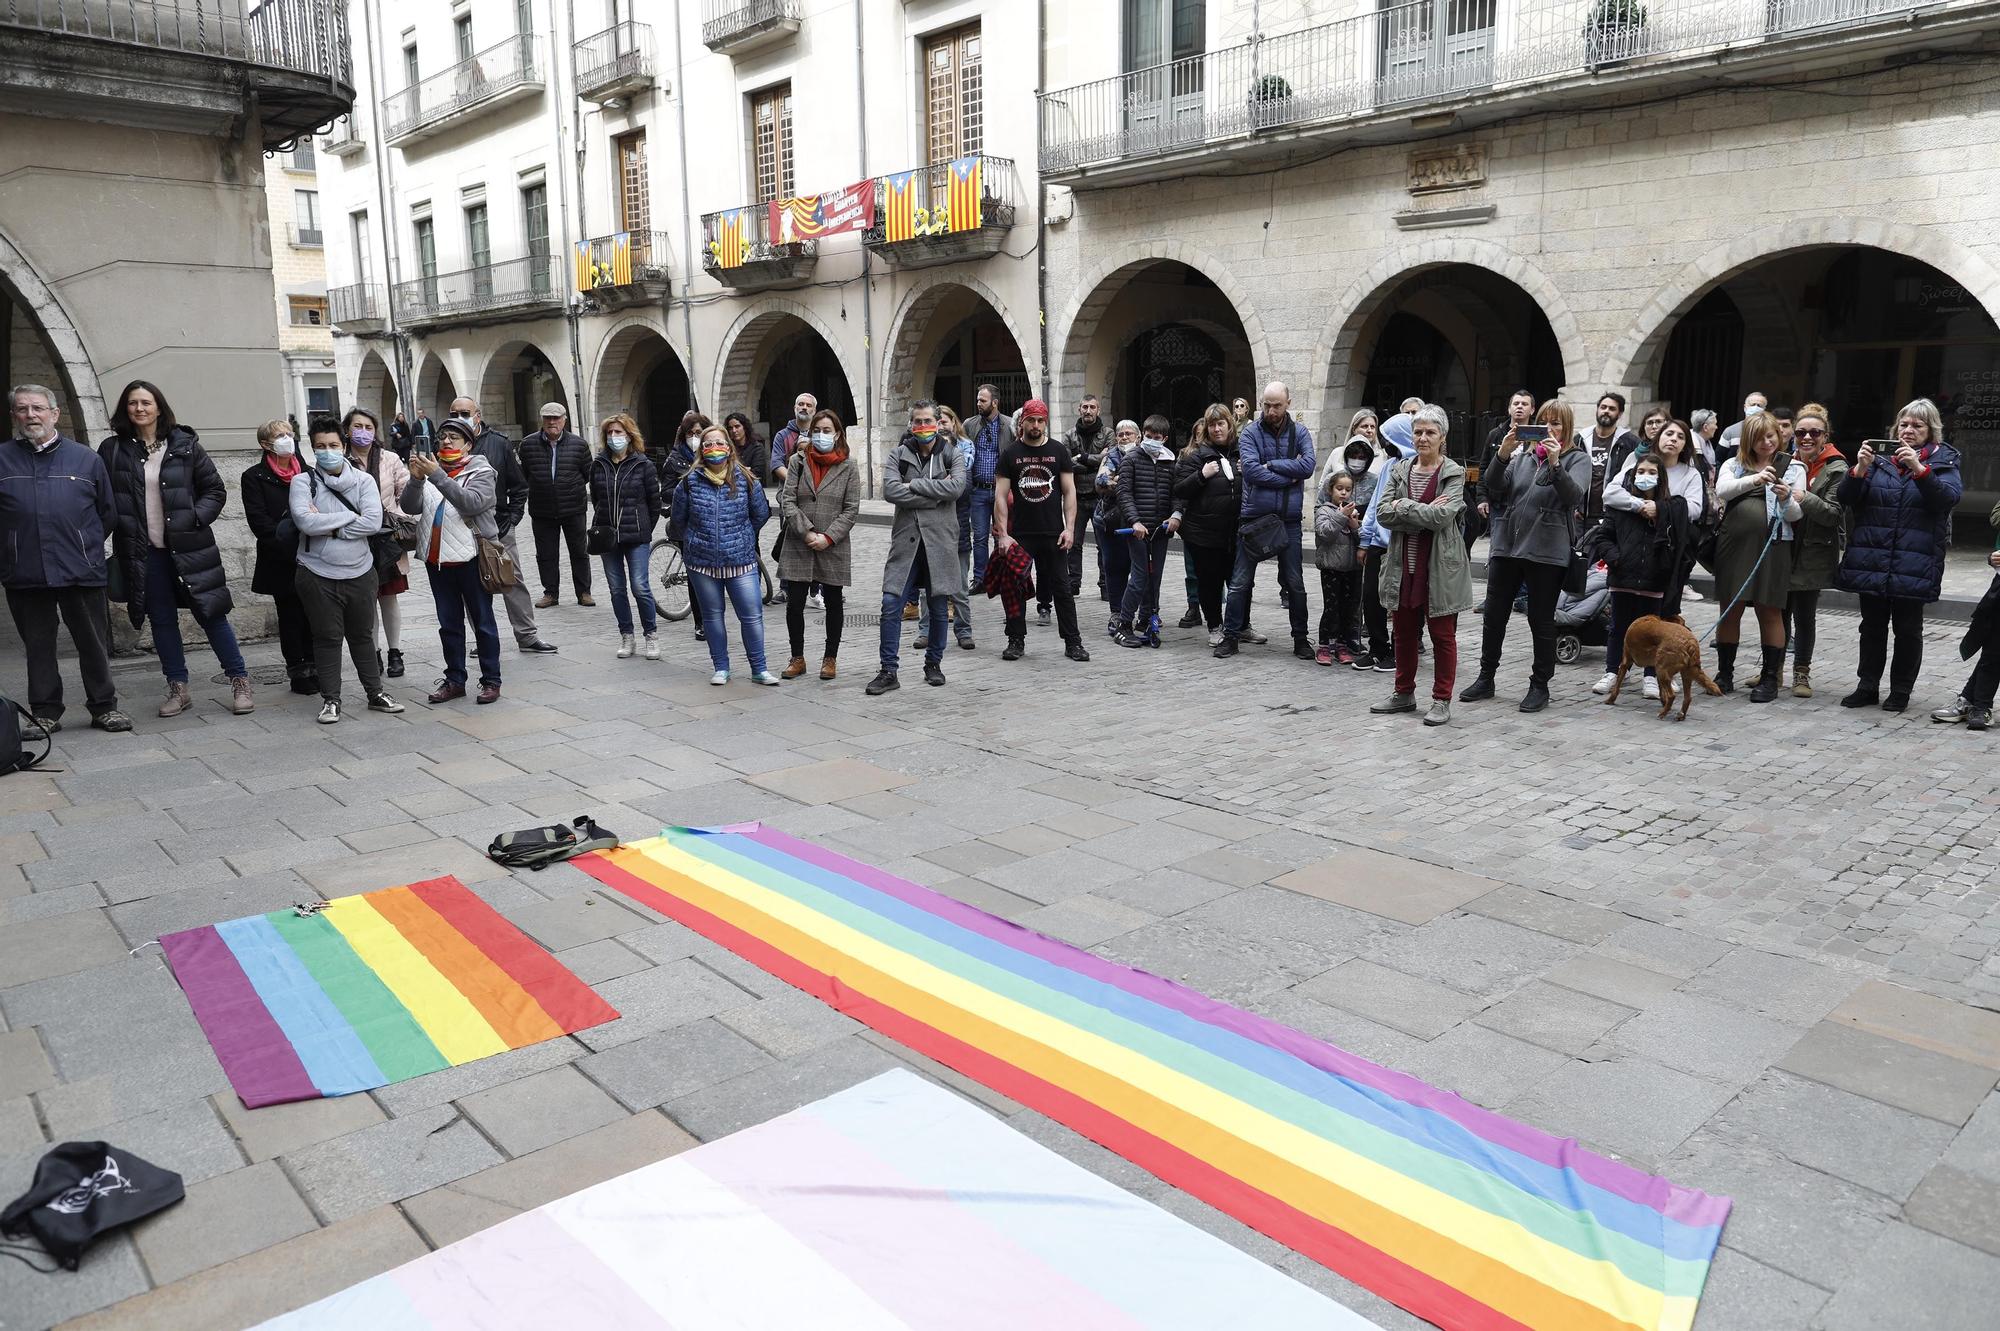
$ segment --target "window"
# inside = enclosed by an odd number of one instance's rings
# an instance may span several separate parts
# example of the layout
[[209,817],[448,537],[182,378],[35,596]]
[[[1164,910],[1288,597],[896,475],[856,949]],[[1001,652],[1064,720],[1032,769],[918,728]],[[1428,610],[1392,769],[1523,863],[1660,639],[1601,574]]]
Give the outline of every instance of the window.
[[306,327],[316,327],[325,326],[327,322],[327,303],[323,297],[289,297],[290,322],[293,326]]
[[464,211],[469,262],[475,268],[490,265],[491,255],[488,210],[484,202],[468,206]]
[[365,209],[350,214],[350,227],[355,264],[356,282],[366,285],[372,281],[372,247],[370,242],[369,215]]
[[754,176],[756,187],[756,202],[763,203],[794,195],[791,88],[788,82],[753,95],[752,102]]
[[309,417],[329,416],[337,414],[337,405],[334,388],[329,386],[309,386],[307,388],[307,403]]
[[983,80],[980,27],[976,24],[928,39],[925,45],[927,134],[930,164],[942,164],[983,150]]
[[455,46],[458,61],[463,62],[471,60],[475,53],[473,44],[472,21],[469,13],[457,15],[454,19]]
[[1206,31],[1205,0],[1123,0],[1125,72],[1136,72],[1204,53]]
[[413,41],[406,41],[403,51],[406,86],[415,86],[420,80],[417,44]]
[[419,271],[424,283],[424,303],[435,305],[438,299],[438,269],[433,218],[424,216],[414,220],[413,227],[417,260]]
[[643,130],[616,139],[618,167],[616,183],[617,195],[616,215],[619,219],[621,230],[636,233],[650,232],[650,215],[645,134]]
[[302,246],[315,246],[323,244],[318,193],[311,190],[295,190],[294,221],[296,229],[295,244]]
[[539,293],[549,291],[552,280],[552,266],[548,261],[550,249],[548,203],[546,184],[540,180],[524,185],[521,190],[523,226],[528,256],[537,261],[530,264],[530,279],[533,289]]
[[525,36],[532,34],[534,30],[532,0],[516,0],[516,29],[519,34]]
[[302,172],[316,172],[315,143],[309,136],[298,140],[290,159],[289,169]]

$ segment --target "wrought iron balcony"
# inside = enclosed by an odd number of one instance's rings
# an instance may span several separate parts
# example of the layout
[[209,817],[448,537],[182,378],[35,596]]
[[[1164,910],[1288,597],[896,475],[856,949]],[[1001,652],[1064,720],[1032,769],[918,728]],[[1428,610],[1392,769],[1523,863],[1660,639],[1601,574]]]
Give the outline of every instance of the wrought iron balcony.
[[[110,51],[126,47],[125,62],[141,50],[149,57],[210,59],[245,68],[242,90],[254,94],[266,150],[275,150],[323,127],[351,108],[354,98],[346,0],[269,0],[247,16],[244,0],[23,0],[0,7],[0,31],[24,30],[1,39],[25,60],[36,57],[41,46],[71,70],[64,94],[99,96],[112,101],[127,100],[111,85],[86,81],[74,48],[64,51],[60,43],[83,42]],[[147,104],[158,104],[157,79],[148,78],[150,89],[142,95]]]
[[431,135],[464,118],[542,93],[544,75],[538,58],[536,38],[527,34],[518,34],[383,99],[384,139],[391,145],[408,145]]
[[734,55],[749,52],[787,40],[796,34],[801,26],[802,0],[703,0],[703,43],[716,53]]
[[387,293],[380,284],[359,283],[329,289],[327,296],[330,321],[338,332],[364,334],[382,331],[386,323],[388,307]]
[[1713,86],[1720,70],[1798,61],[1809,51],[1823,64],[1931,44],[1942,31],[1976,32],[1993,18],[1990,0],[1426,0],[1410,0],[1372,12],[1040,95],[1040,167],[1043,177],[1072,184],[1127,182],[1173,176],[1175,163],[1223,146],[1248,159],[1282,160],[1303,135],[1339,132],[1366,143],[1408,138],[1411,118],[1452,116],[1464,127],[1520,112],[1524,101],[1552,108],[1601,101],[1603,85],[1642,78],[1662,86]]
[[575,249],[577,289],[592,303],[610,309],[659,301],[669,295],[671,252],[669,237],[664,231],[623,232],[578,243]]
[[293,248],[324,248],[324,233],[319,227],[307,227],[293,222],[290,227],[290,240]]
[[630,96],[653,85],[655,77],[653,32],[650,25],[627,21],[577,42],[573,51],[578,95],[586,100],[601,103]]
[[898,268],[917,268],[986,257],[998,252],[1015,220],[1020,191],[1013,159],[983,155],[876,178],[875,224],[862,235],[870,250]]
[[534,255],[401,282],[393,288],[395,314],[398,324],[413,328],[452,324],[467,325],[499,321],[560,310],[566,301],[555,255]]
[[703,218],[703,270],[722,284],[745,291],[800,284],[810,276],[817,262],[817,240],[808,240],[774,243],[770,240],[768,204],[757,204],[706,214]]

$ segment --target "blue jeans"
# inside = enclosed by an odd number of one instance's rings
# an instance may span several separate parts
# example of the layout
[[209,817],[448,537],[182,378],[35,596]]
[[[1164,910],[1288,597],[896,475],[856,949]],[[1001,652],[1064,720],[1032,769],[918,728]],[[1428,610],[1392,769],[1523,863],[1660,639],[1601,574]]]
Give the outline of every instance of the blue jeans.
[[1129,574],[1119,611],[1121,622],[1142,632],[1147,628],[1151,617],[1159,611],[1159,597],[1171,535],[1162,525],[1143,540],[1135,535],[1120,538],[1128,548]]
[[[1286,591],[1292,634],[1295,639],[1307,637],[1307,607],[1303,582],[1301,528],[1298,519],[1285,522],[1285,539],[1277,557],[1280,587]],[[1248,545],[1239,540],[1234,566],[1229,582],[1223,630],[1227,637],[1238,638],[1248,623],[1250,605],[1258,560],[1250,552]]]
[[620,634],[633,635],[634,628],[631,600],[638,602],[639,622],[647,636],[656,632],[656,604],[650,585],[650,543],[640,543],[599,557]]
[[500,685],[500,646],[492,594],[484,589],[476,560],[457,564],[425,566],[437,613],[446,681],[462,687],[467,683],[466,626],[468,616],[472,622],[481,672],[480,684]]
[[1097,520],[1093,523],[1103,567],[1104,577],[1103,597],[1116,610],[1122,606],[1122,598],[1130,578],[1130,547],[1126,538],[1115,535],[1115,523],[1103,520]]
[[[882,598],[880,669],[893,674],[898,670],[901,623],[901,608],[906,599],[917,595],[918,581],[914,567],[904,588],[899,591],[885,588]],[[947,611],[951,598],[947,592],[930,592],[927,596],[927,622],[928,642],[925,651],[925,663],[935,665],[941,661],[947,641]]]
[[759,572],[752,571],[725,579],[718,579],[694,570],[689,571],[690,584],[697,603],[713,669],[726,672],[729,668],[726,610],[733,608],[741,628],[744,650],[753,675],[767,670],[764,637]]
[[995,499],[994,491],[990,483],[982,487],[972,487],[970,507],[970,532],[973,582],[975,586],[983,581],[987,567],[991,544],[992,515]]
[[[154,645],[164,676],[171,683],[188,684],[189,670],[185,655],[175,594],[178,578],[168,551],[148,548],[144,592],[144,611],[152,629]],[[233,679],[247,676],[247,669],[227,615],[208,620],[196,611],[195,616],[226,675]]]

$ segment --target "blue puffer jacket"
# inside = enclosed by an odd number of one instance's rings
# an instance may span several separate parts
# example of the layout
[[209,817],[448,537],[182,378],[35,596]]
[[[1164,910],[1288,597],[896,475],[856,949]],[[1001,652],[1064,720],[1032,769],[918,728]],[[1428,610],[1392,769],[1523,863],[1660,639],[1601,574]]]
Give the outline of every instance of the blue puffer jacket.
[[674,488],[671,515],[672,530],[679,533],[686,566],[695,570],[754,567],[757,563],[757,533],[770,516],[770,504],[762,487],[737,470],[722,485],[711,481],[699,467]]
[[1238,458],[1243,478],[1240,518],[1245,522],[1266,513],[1277,513],[1288,522],[1299,522],[1302,517],[1304,488],[1314,474],[1316,464],[1313,440],[1308,428],[1293,419],[1273,435],[1260,416],[1244,428],[1238,439]]
[[13,588],[104,587],[108,581],[104,545],[117,520],[110,474],[101,459],[87,446],[60,436],[54,445],[39,454],[22,438],[0,443],[0,584]]
[[1890,457],[1878,456],[1865,477],[1849,474],[1836,491],[1839,502],[1852,513],[1852,531],[1834,584],[1842,590],[1931,603],[1939,599],[1950,534],[1951,513],[1963,496],[1959,453],[1941,441],[1920,452],[1927,470],[1916,478],[1907,477]]

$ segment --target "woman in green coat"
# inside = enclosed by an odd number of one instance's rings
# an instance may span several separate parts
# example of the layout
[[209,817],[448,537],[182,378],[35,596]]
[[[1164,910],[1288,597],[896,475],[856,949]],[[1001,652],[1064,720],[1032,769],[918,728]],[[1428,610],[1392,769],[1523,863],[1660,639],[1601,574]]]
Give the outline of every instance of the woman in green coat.
[[1469,561],[1460,521],[1464,508],[1464,469],[1443,454],[1449,419],[1442,407],[1426,404],[1413,414],[1411,430],[1416,454],[1390,468],[1377,510],[1377,522],[1390,533],[1390,545],[1382,566],[1381,600],[1392,621],[1395,653],[1394,691],[1388,700],[1371,708],[1374,713],[1416,712],[1415,687],[1420,635],[1428,628],[1433,655],[1433,700],[1423,722],[1433,726],[1447,724],[1457,661],[1457,615],[1474,604]]
[[1838,451],[1831,436],[1829,413],[1824,406],[1811,402],[1797,412],[1793,437],[1794,454],[1807,468],[1807,486],[1797,495],[1804,515],[1797,529],[1797,539],[1786,607],[1787,630],[1794,655],[1792,694],[1799,698],[1811,698],[1811,663],[1816,641],[1816,612],[1821,591],[1832,586],[1845,544],[1845,515],[1835,492],[1848,473],[1848,464]]

